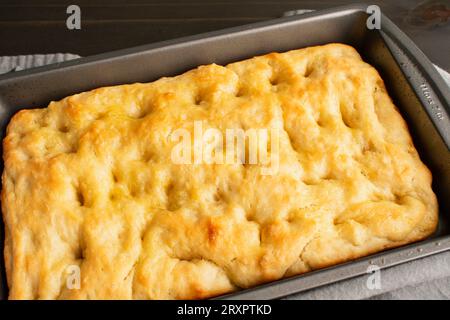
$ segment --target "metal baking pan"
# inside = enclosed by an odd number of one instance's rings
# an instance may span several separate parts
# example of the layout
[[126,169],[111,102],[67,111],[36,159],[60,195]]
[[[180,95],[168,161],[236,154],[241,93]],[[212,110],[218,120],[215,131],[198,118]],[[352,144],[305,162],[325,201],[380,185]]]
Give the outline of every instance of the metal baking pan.
[[[52,100],[57,100],[69,95],[103,86],[128,83],[153,81],[162,76],[176,75],[202,64],[216,63],[223,64],[275,51],[280,52],[315,45],[337,42],[349,44],[355,47],[366,61],[376,67],[384,79],[389,92],[409,126],[416,146],[422,159],[432,171],[434,179],[433,188],[437,195],[440,208],[439,229],[429,239],[328,268],[277,281],[221,297],[227,299],[268,299],[277,298],[366,273],[369,264],[375,264],[383,268],[450,249],[450,93],[448,87],[427,58],[402,31],[397,28],[387,17],[381,15],[381,30],[369,30],[366,26],[366,5],[352,5],[228,29],[220,31],[132,48],[0,76],[0,120],[2,139],[11,116],[20,109],[46,105]],[[7,299],[4,264],[2,260],[1,269],[2,276],[0,298]],[[1,226],[1,238],[3,242],[3,226]]]

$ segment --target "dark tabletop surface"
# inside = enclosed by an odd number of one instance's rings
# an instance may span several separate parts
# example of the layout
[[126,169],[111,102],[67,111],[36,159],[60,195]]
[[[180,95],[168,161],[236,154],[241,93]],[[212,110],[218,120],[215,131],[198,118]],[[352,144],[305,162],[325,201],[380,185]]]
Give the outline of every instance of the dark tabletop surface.
[[[110,0],[106,1],[92,0],[0,0],[0,55],[12,55],[61,52],[78,54],[83,56],[194,34],[280,17],[284,12],[299,9],[321,9],[347,4],[358,3],[357,1],[335,0],[302,1],[298,0],[192,0],[188,1],[176,0]],[[400,0],[394,1],[372,0],[364,2],[379,5],[384,13],[389,17],[416,42],[432,61],[450,72],[450,0]],[[66,26],[67,15],[66,10],[69,4],[77,4],[81,9],[81,30],[68,30]]]

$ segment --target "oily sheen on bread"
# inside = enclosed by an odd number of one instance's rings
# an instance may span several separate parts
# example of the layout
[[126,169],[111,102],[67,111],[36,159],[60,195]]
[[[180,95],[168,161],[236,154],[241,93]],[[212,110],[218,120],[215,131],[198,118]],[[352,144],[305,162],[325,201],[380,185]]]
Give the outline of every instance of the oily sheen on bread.
[[[435,230],[438,214],[436,198],[431,188],[431,174],[419,158],[404,121],[393,104],[377,71],[362,60],[356,50],[347,45],[331,44],[280,53],[273,53],[223,66],[215,65],[202,66],[178,76],[152,82],[101,88],[67,97],[44,108],[19,111],[11,120],[3,144],[2,209],[6,235],[4,253],[10,299],[194,299],[214,296],[339,263],[425,238]],[[195,121],[202,121],[203,125],[224,131],[228,128],[274,128],[279,131],[279,166],[275,174],[261,174],[261,164],[179,164],[170,160],[175,142],[169,139],[170,134],[181,127],[192,133]]]

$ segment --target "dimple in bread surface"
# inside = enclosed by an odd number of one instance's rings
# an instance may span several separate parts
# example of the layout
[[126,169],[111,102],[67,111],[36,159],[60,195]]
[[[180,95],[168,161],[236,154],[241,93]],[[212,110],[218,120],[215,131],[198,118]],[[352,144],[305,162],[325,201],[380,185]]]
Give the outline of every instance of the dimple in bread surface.
[[[431,187],[431,175],[417,154],[404,121],[393,104],[377,71],[362,60],[354,48],[341,44],[319,46],[261,56],[223,66],[213,65],[202,66],[178,76],[149,83],[106,87],[68,97],[41,109],[22,110],[12,118],[3,142],[5,167],[2,178],[2,208],[5,225],[5,261],[10,299],[193,299],[210,297],[328,266],[425,238],[435,230],[437,222],[437,202]],[[170,158],[174,142],[167,138],[176,129],[183,128],[192,131],[193,121],[203,121],[205,128],[276,128],[280,132],[279,171],[272,175],[261,175],[261,165],[223,164],[176,165]],[[67,288],[68,266],[80,267],[80,289]]]

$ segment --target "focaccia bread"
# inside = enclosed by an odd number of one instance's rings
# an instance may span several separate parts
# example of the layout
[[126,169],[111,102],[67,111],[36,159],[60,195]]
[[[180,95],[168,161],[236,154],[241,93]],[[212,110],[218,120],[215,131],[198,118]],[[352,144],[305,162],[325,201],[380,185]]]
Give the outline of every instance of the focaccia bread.
[[[71,96],[40,109],[22,110],[12,118],[3,142],[5,167],[2,178],[2,208],[6,234],[4,251],[10,299],[191,299],[209,297],[321,268],[422,239],[435,231],[438,217],[437,200],[431,188],[431,174],[419,158],[404,121],[393,104],[377,71],[362,60],[354,48],[340,44],[330,44],[281,53],[274,53],[223,66],[214,65],[201,66],[182,75],[153,82],[107,87]],[[180,127],[193,134],[195,121],[225,133],[228,128],[277,130],[279,134],[279,167],[273,174],[263,174],[263,163],[173,163],[172,152],[177,143],[169,137]]]

